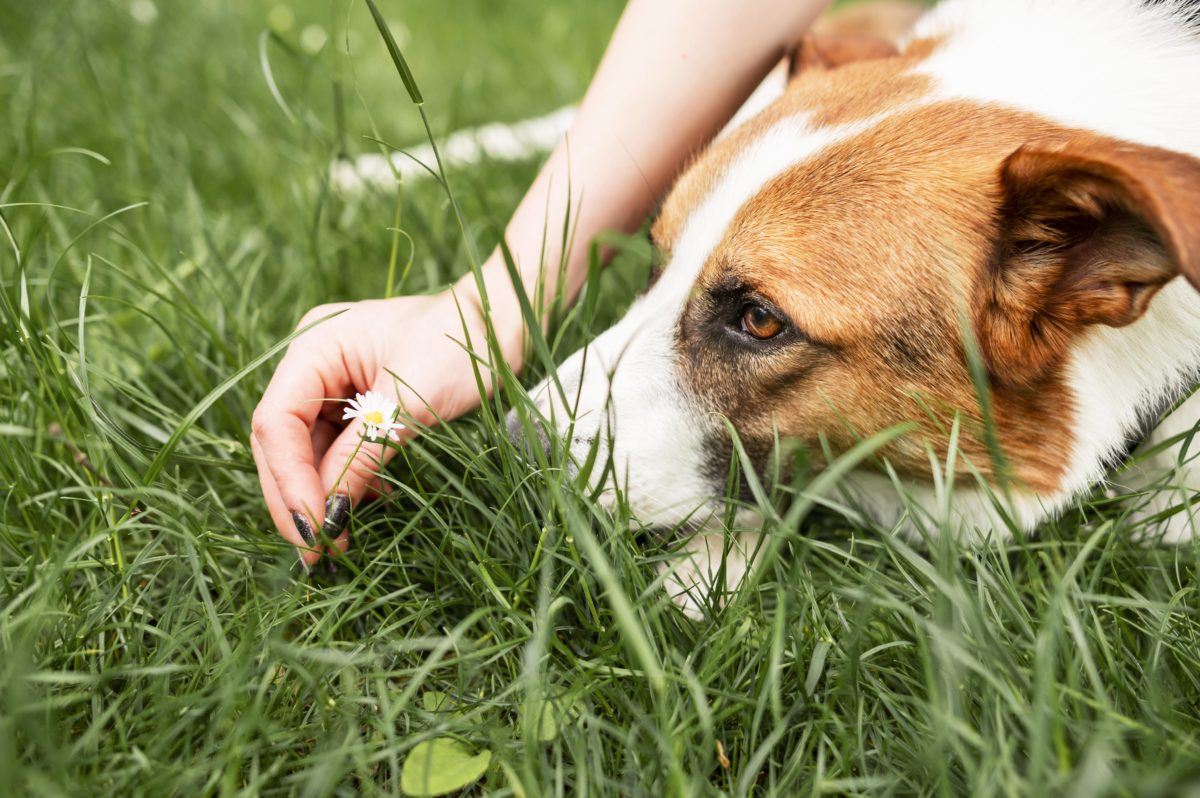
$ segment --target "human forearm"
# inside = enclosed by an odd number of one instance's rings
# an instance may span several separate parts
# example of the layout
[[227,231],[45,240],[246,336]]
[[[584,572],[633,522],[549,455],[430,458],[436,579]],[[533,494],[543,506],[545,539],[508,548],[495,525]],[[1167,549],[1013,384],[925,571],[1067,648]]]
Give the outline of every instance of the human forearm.
[[[631,0],[566,138],[554,150],[506,227],[505,237],[528,292],[540,283],[547,302],[559,291],[560,253],[565,257],[563,294],[573,300],[585,279],[589,244],[602,229],[633,231],[651,211],[684,161],[717,133],[751,91],[826,6],[828,0],[760,0],[754,3],[720,0]],[[519,307],[502,259],[494,254],[484,267],[484,277],[493,313],[493,322],[502,338],[514,336],[510,331],[521,326]],[[568,214],[574,233],[565,253],[561,253],[561,232]],[[474,294],[473,278],[462,286]]]
[[[601,229],[633,230],[652,208],[684,160],[717,132],[754,86],[819,12],[827,0],[632,0],[566,140],[554,150],[505,231],[527,291],[540,286],[542,296],[552,299],[560,292],[573,300],[585,278],[589,243]],[[396,447],[363,438],[370,431],[361,418],[342,428],[323,401],[370,391],[387,402],[395,400],[412,426],[398,433],[404,439],[420,427],[464,413],[479,402],[475,355],[484,351],[485,323],[489,317],[507,362],[520,368],[525,323],[503,258],[493,253],[481,270],[491,312],[486,318],[475,275],[466,275],[452,295],[418,296],[318,307],[307,313],[253,416],[251,442],[265,501],[282,536],[299,548],[306,564],[315,563],[327,546],[313,532],[321,527],[342,551],[349,543],[336,522],[326,526],[325,500],[333,498],[328,513],[336,519],[365,496]],[[575,234],[562,262],[565,284],[558,286],[560,235],[569,211]],[[459,342],[465,335],[475,353],[464,352]]]

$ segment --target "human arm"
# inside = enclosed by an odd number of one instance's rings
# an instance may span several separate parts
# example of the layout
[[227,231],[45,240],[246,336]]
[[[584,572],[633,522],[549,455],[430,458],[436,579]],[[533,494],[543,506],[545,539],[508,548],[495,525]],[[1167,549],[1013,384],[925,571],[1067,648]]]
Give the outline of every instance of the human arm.
[[[527,289],[542,283],[542,296],[551,298],[560,290],[558,262],[542,263],[543,240],[561,230],[568,211],[575,232],[563,263],[563,295],[572,300],[585,281],[589,242],[603,229],[634,230],[648,214],[686,158],[714,136],[750,92],[827,4],[827,0],[759,0],[752,4],[720,0],[631,0],[564,141],[554,150],[506,227],[505,238]],[[305,564],[313,564],[322,554],[301,532],[323,524],[327,496],[340,495],[355,504],[367,493],[392,448],[362,441],[362,425],[356,422],[339,430],[340,403],[323,402],[371,389],[395,396],[407,414],[423,425],[456,417],[479,403],[471,355],[463,348],[464,327],[476,352],[486,359],[484,301],[503,357],[516,371],[522,365],[524,329],[519,299],[498,251],[483,264],[479,277],[470,273],[442,294],[326,306],[308,312],[302,326],[339,310],[340,314],[295,338],[254,413],[251,442],[265,500],[281,536],[301,548]],[[348,538],[340,533],[336,544],[344,551]]]
[[[504,235],[526,287],[531,288],[542,278],[545,298],[556,296],[559,263],[541,263],[542,237],[561,230],[567,213],[576,232],[565,255],[563,296],[572,301],[586,278],[588,250],[594,235],[605,230],[633,231],[646,219],[686,159],[714,137],[773,66],[779,62],[828,4],[828,0],[758,0],[752,3],[709,0],[632,0],[628,5],[566,137],[555,148],[511,218]],[[519,345],[520,309],[503,262],[497,252],[484,264],[483,271],[495,327],[515,356]],[[476,297],[473,275],[468,274],[456,284],[467,296]]]

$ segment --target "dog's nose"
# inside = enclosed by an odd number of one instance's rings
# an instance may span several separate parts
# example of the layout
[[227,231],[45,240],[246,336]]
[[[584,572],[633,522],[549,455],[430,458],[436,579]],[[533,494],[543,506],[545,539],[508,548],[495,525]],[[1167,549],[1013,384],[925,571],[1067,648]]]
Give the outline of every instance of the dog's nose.
[[538,446],[546,455],[550,454],[550,446],[549,437],[542,422],[535,417],[529,417],[528,423],[533,433],[533,441],[527,433],[527,428],[514,408],[506,414],[505,421],[506,432],[510,440],[521,452],[527,456],[533,455],[535,451],[529,446]]

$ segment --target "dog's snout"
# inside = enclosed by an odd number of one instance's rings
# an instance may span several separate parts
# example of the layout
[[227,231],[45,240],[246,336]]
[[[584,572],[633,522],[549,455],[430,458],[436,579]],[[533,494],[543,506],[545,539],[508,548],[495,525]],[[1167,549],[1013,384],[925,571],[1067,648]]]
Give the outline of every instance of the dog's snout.
[[527,422],[523,422],[517,411],[513,409],[506,414],[505,421],[505,426],[508,437],[515,447],[527,455],[532,455],[536,450],[529,447],[535,446],[548,455],[550,450],[550,440],[544,425],[538,418],[530,416]]

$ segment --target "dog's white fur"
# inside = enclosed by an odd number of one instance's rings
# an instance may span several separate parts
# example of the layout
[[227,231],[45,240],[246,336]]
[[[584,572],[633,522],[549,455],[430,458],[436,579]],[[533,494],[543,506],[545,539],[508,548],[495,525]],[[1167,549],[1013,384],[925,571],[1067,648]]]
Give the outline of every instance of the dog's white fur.
[[[945,37],[946,44],[918,70],[936,79],[941,98],[977,100],[1026,110],[1065,125],[1200,157],[1200,91],[1186,89],[1200,85],[1200,33],[1182,23],[1174,4],[1147,6],[1128,0],[960,0],[943,4],[916,26],[915,37]],[[1105,469],[1155,413],[1183,395],[1200,366],[1200,294],[1178,277],[1157,296],[1142,319],[1126,328],[1097,327],[1075,353],[1070,382],[1077,404],[1073,433],[1077,448],[1066,459],[1071,468],[1059,492],[1052,496],[1014,495],[1012,513],[1027,530],[1065,507],[1073,498],[1103,478]],[[1200,403],[1189,402],[1175,418],[1200,419]],[[1175,452],[1164,452],[1158,459],[1163,468],[1171,465]],[[967,519],[969,527],[990,527],[984,518]],[[1174,527],[1167,535],[1177,539],[1182,531]],[[988,502],[970,502],[986,512]]]
[[557,374],[568,400],[576,399],[578,404],[565,413],[558,392],[544,386],[534,394],[545,399],[550,414],[560,425],[574,416],[573,439],[583,445],[599,435],[602,446],[612,444],[613,462],[630,503],[646,523],[674,524],[693,512],[710,490],[700,477],[704,442],[699,432],[712,426],[711,421],[696,414],[678,387],[674,364],[674,331],[693,284],[736,213],[772,178],[837,142],[861,133],[879,122],[879,117],[844,126],[814,129],[802,115],[780,122],[742,153],[717,186],[691,216],[673,254],[671,263],[657,284],[634,304],[624,319],[562,365]]
[[[913,36],[941,38],[939,50],[917,68],[935,81],[936,91],[922,103],[966,99],[1031,112],[1065,125],[1200,157],[1200,32],[1182,23],[1179,8],[1169,3],[1148,7],[1134,0],[948,0],[921,20]],[[719,516],[717,503],[701,475],[704,435],[716,422],[703,416],[677,384],[674,365],[675,333],[682,309],[703,265],[739,209],[779,173],[879,122],[880,117],[834,128],[816,128],[799,115],[779,123],[745,148],[689,219],[662,278],[631,310],[626,318],[563,364],[558,373],[573,407],[563,408],[555,390],[540,389],[544,408],[561,431],[573,425],[573,445],[583,450],[595,435],[611,447],[618,478],[634,511],[648,523],[675,524],[686,518],[701,526]],[[1077,495],[1104,477],[1104,468],[1148,418],[1184,392],[1200,365],[1200,294],[1179,277],[1162,289],[1143,318],[1127,328],[1098,328],[1075,350],[1069,380],[1079,406],[1074,419],[1075,450],[1063,456],[1071,465],[1061,490],[1052,495],[1016,494],[1007,512],[1027,530],[1061,510]],[[981,490],[957,488],[952,519],[968,537],[1007,536],[990,497]],[[863,473],[854,478],[863,507],[881,523],[892,524],[903,513],[903,502],[885,478]],[[675,577],[675,591],[712,579],[719,537],[700,535],[691,546],[694,562]],[[1200,417],[1200,400],[1189,400],[1159,437]],[[935,517],[941,503],[933,488],[915,487],[910,498]],[[1179,540],[1191,529],[1185,513],[1167,536]],[[729,563],[729,584],[740,581],[745,562]],[[1158,459],[1169,468],[1175,454],[1167,451]]]

